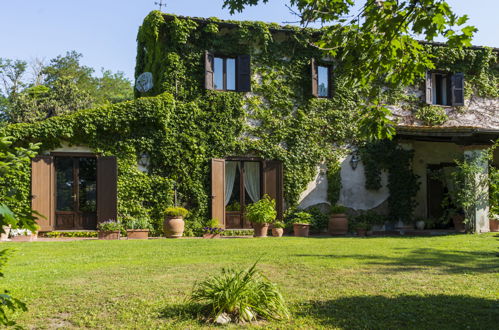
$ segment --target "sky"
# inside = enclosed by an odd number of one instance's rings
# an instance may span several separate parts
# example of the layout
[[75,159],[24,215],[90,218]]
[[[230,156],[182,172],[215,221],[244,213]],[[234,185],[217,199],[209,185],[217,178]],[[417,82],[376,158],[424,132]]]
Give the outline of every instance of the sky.
[[[133,80],[136,50],[136,33],[144,18],[150,11],[159,8],[154,4],[160,0],[0,0],[0,58],[23,59],[28,61],[35,58],[48,60],[73,49],[83,55],[82,64],[95,68],[98,73],[101,68],[124,72],[129,79]],[[222,9],[223,0],[162,0],[166,3],[163,12],[186,16],[207,17],[218,17],[223,19],[246,20],[256,20],[279,23],[297,21],[285,6],[286,0],[270,0],[268,4],[249,8],[239,14],[230,15],[227,9]],[[499,20],[497,16],[499,9],[499,0],[446,0],[458,15],[468,14],[470,24],[478,28],[473,44],[499,47]]]

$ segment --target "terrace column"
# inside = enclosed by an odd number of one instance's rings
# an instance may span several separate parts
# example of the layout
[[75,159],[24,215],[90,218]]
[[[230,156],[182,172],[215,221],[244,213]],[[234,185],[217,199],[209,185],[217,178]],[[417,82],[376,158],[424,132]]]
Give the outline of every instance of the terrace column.
[[481,169],[481,172],[477,174],[474,179],[479,191],[476,192],[482,196],[472,212],[471,217],[474,222],[477,233],[490,232],[489,221],[489,202],[488,198],[489,194],[488,175],[488,171],[487,150],[488,146],[482,146],[478,145],[476,146],[468,146],[464,147],[464,156],[473,159],[480,159],[479,165]]

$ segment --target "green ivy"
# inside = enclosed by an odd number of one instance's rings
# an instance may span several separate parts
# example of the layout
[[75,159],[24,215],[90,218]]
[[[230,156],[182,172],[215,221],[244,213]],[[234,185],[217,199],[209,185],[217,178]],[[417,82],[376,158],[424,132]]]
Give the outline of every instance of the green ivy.
[[425,125],[430,126],[441,125],[445,123],[449,119],[445,109],[439,106],[434,106],[428,105],[430,106],[424,106],[420,108],[416,111],[415,117],[419,120],[421,120]]

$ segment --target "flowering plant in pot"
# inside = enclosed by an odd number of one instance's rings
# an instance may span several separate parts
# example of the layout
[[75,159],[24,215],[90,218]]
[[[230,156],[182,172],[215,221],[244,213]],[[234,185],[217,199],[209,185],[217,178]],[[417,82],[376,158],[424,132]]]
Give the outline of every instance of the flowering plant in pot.
[[348,230],[348,219],[346,213],[346,207],[340,205],[336,205],[331,208],[331,215],[328,224],[328,231],[330,235],[343,235],[347,234]]
[[185,223],[183,219],[187,216],[188,210],[182,207],[169,207],[165,210],[164,215],[163,230],[167,238],[177,238],[182,237],[184,231]]
[[101,222],[97,225],[98,233],[98,237],[99,239],[108,240],[115,240],[120,238],[121,230],[123,229],[122,225],[118,222],[114,220],[106,220],[108,221]]
[[147,218],[143,217],[135,219],[134,219],[127,222],[127,230],[126,228],[127,235],[127,239],[148,239],[150,224]]
[[272,236],[275,237],[282,237],[284,232],[284,227],[285,229],[286,225],[284,222],[279,221],[275,221],[272,225]]
[[40,230],[40,226],[36,224],[34,225],[36,230],[32,231],[28,229],[11,229],[10,232],[11,239],[12,241],[23,242],[32,241],[37,239],[38,235],[38,231]]
[[275,200],[268,195],[264,195],[263,198],[258,201],[247,206],[245,214],[248,220],[252,223],[254,230],[254,237],[267,237],[268,228],[270,223],[274,221],[277,215],[276,206]]
[[311,214],[306,212],[301,211],[303,212],[298,212],[294,214],[293,219],[291,220],[293,224],[294,236],[303,237],[308,237],[309,235],[309,231],[310,225],[313,219]]
[[204,231],[203,238],[207,238],[209,239],[216,238],[220,238],[221,234],[225,231],[224,230],[223,228],[219,226],[219,221],[216,219],[211,219],[209,225],[203,228]]

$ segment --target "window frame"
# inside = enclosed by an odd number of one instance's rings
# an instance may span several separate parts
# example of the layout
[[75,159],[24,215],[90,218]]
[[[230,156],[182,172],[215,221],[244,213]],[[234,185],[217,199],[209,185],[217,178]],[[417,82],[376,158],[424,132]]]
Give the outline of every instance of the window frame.
[[[316,63],[317,81],[317,98],[331,98],[331,65],[325,65],[321,63]],[[320,77],[319,72],[319,67],[322,67],[327,69],[327,76],[326,74],[327,80],[327,91],[326,96],[323,96],[319,95],[320,82],[319,77]]]
[[[426,104],[436,106],[447,107],[464,106],[464,85],[465,77],[462,72],[452,72],[441,70],[428,70],[426,74],[425,89],[425,94]],[[455,81],[458,76],[462,77],[461,83],[462,87],[455,86]],[[443,77],[446,81],[445,85],[445,89],[442,89],[443,85],[436,83],[441,80]],[[456,92],[460,93],[462,101],[456,101]],[[445,93],[446,104],[443,103],[442,91]],[[438,95],[437,91],[439,90],[442,94]],[[442,99],[440,103],[438,103],[438,98]],[[442,86],[439,89],[437,85]],[[440,76],[439,80],[436,76]]]
[[[327,99],[333,97],[332,75],[334,71],[334,63],[330,62],[321,61],[317,61],[315,58],[311,58],[312,90],[312,96],[316,98],[320,98]],[[327,96],[319,96],[319,67],[323,67],[327,69],[327,78],[328,82],[327,91]]]
[[[213,71],[213,90],[220,91],[225,91],[234,92],[238,91],[238,84],[237,80],[238,74],[237,56],[222,56],[217,54],[213,54],[213,61],[212,65]],[[222,89],[216,88],[215,85],[215,78],[216,74],[215,67],[215,60],[218,58],[223,60],[222,86],[223,84]],[[227,89],[227,60],[229,59],[233,59],[234,61],[234,89]]]

